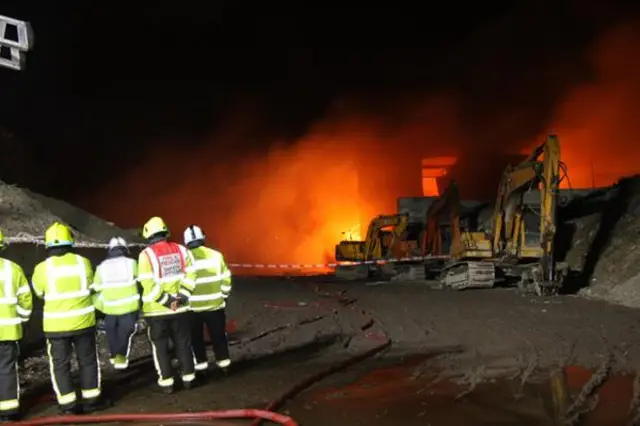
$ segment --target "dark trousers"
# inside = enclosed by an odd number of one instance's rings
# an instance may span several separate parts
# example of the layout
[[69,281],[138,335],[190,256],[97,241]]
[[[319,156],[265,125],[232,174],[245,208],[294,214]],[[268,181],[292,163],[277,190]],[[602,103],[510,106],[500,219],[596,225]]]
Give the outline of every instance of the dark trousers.
[[168,387],[173,386],[173,371],[171,363],[172,359],[172,346],[180,363],[182,374],[182,380],[186,382],[190,382],[194,380],[194,364],[191,346],[190,317],[188,313],[182,313],[153,317],[149,317],[145,318],[148,325],[148,336],[152,345],[154,362],[159,377],[158,382],[159,386]]
[[79,367],[81,391],[83,400],[90,405],[100,398],[101,388],[100,369],[98,359],[95,327],[63,336],[47,335],[47,351],[50,365],[51,379],[59,405],[66,409],[76,405],[76,392],[73,385],[71,374],[71,361],[74,351]]
[[216,361],[228,360],[230,356],[229,354],[228,341],[226,331],[226,317],[225,308],[213,311],[195,312],[192,313],[191,329],[191,336],[194,356],[197,364],[202,364],[207,363],[207,357],[204,336],[204,327],[206,327],[210,337]]
[[107,337],[108,346],[111,357],[118,355],[124,356],[128,358],[133,338],[137,328],[138,311],[121,315],[105,315],[104,325]]
[[19,410],[19,393],[18,370],[19,345],[17,341],[0,341],[0,416],[7,416],[17,414]]

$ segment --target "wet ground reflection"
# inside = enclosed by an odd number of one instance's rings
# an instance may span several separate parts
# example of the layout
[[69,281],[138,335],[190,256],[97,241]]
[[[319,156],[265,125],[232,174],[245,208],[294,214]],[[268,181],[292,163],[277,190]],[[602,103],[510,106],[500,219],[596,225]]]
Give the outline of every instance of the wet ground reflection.
[[576,366],[571,366],[552,373],[548,371],[535,372],[523,387],[519,377],[488,380],[478,384],[470,391],[470,383],[461,383],[456,379],[443,379],[440,372],[425,368],[419,357],[398,365],[382,367],[361,375],[351,382],[329,387],[318,388],[298,397],[289,407],[288,414],[306,426],[340,426],[363,425],[387,426],[398,425],[408,426],[447,425],[554,425],[567,424],[568,419],[586,408],[595,406],[593,396],[598,398],[594,409],[583,414],[575,424],[590,425],[627,425],[630,419],[629,411],[633,393],[634,376],[619,374],[609,376],[603,386],[589,395],[584,404],[564,416],[593,374],[590,370]]

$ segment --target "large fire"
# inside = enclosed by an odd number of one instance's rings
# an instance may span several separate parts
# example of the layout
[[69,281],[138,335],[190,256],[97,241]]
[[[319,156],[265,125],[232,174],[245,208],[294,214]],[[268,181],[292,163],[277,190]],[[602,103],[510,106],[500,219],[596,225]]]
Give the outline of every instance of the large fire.
[[[183,228],[192,223],[200,224],[208,234],[210,243],[224,252],[229,261],[240,263],[278,264],[318,264],[332,261],[335,244],[342,240],[361,240],[372,217],[396,212],[395,198],[402,196],[439,195],[436,179],[446,173],[459,152],[479,153],[487,149],[468,131],[462,132],[454,96],[443,96],[425,102],[402,104],[391,125],[385,118],[339,111],[295,143],[273,147],[267,153],[250,155],[243,141],[254,137],[249,133],[215,135],[218,146],[208,146],[197,152],[186,151],[176,142],[174,151],[160,151],[157,158],[150,160],[102,192],[92,207],[99,213],[124,226],[140,226],[146,218],[156,215],[165,216],[178,240]],[[634,26],[620,28],[603,38],[593,51],[592,57],[599,79],[591,86],[577,87],[558,105],[545,132],[555,132],[560,138],[563,161],[568,165],[569,177],[563,184],[578,188],[607,185],[626,175],[640,171],[640,145],[636,140],[640,125],[637,115],[640,92],[640,60],[636,54],[639,38]],[[523,143],[515,147],[504,143],[505,152],[524,148]],[[232,124],[239,128],[251,128],[243,122]],[[230,153],[228,146],[247,153]],[[485,182],[493,189],[499,182]],[[489,179],[478,175],[478,183]],[[431,159],[421,165],[421,158]],[[465,173],[460,163],[458,173]]]

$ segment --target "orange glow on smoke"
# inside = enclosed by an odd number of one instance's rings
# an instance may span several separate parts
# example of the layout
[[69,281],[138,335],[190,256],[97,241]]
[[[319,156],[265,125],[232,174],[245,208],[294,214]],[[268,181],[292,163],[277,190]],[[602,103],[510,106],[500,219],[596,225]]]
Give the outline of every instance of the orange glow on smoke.
[[186,147],[186,141],[175,141],[173,150],[163,147],[119,180],[114,180],[88,203],[95,212],[124,227],[138,227],[151,216],[161,215],[169,222],[175,239],[180,240],[183,228],[192,223],[200,224],[208,234],[211,245],[220,249],[230,261],[239,263],[312,264],[332,262],[335,244],[343,239],[361,239],[370,220],[378,214],[393,214],[396,210],[396,198],[438,194],[438,178],[447,174],[458,157],[457,173],[464,174],[468,163],[478,183],[496,189],[499,181],[486,178],[480,154],[487,152],[519,152],[523,141],[540,142],[545,133],[555,133],[560,137],[562,159],[568,166],[569,180],[565,179],[561,185],[576,188],[610,185],[623,176],[640,172],[640,121],[636,116],[640,106],[640,24],[618,28],[601,39],[590,53],[596,77],[593,84],[576,87],[550,112],[551,119],[539,138],[532,138],[530,134],[517,135],[519,126],[490,125],[490,135],[481,129],[477,132],[461,120],[461,103],[455,94],[420,95],[390,100],[388,110],[378,114],[360,112],[371,110],[344,100],[301,139],[257,153],[251,144],[261,133],[260,113],[242,104],[242,112],[232,111],[223,128],[212,135],[208,146],[197,149]]
[[[453,145],[456,127],[447,116],[455,116],[446,102],[438,103],[433,106],[415,103],[408,107],[407,122],[394,124],[394,131],[389,133],[388,124],[377,115],[359,114],[357,108],[339,107],[297,141],[274,146],[261,152],[247,145],[256,139],[256,117],[239,114],[237,121],[227,120],[224,128],[211,137],[213,142],[198,149],[186,149],[183,143],[159,150],[119,181],[113,181],[96,196],[92,209],[123,227],[138,227],[151,216],[160,215],[168,222],[175,240],[181,240],[183,228],[193,223],[202,226],[212,246],[219,249],[230,262],[252,264],[324,264],[334,262],[335,245],[342,240],[362,240],[370,221],[377,215],[395,213],[399,196],[415,197],[422,195],[420,158],[424,149],[425,134],[433,135],[438,142]],[[277,268],[243,269],[241,273],[283,272]]]
[[636,54],[640,48],[640,32],[636,23],[618,27],[600,39],[590,54],[590,58],[598,77],[596,83],[579,87],[572,91],[556,109],[551,128],[559,136],[561,147],[561,158],[567,165],[569,178],[561,182],[561,187],[568,188],[570,184],[574,189],[608,186],[614,184],[622,177],[640,173],[640,144],[637,139],[640,132],[640,121],[636,115],[640,107],[640,57]]

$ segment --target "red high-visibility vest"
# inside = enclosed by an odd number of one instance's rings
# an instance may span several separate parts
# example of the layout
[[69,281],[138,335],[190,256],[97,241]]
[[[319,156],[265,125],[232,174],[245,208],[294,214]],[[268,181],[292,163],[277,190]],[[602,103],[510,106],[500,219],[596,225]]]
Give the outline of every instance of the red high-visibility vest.
[[160,241],[147,247],[144,252],[152,266],[154,276],[158,278],[175,275],[184,274],[186,265],[185,254],[182,247],[176,243],[165,241]]

